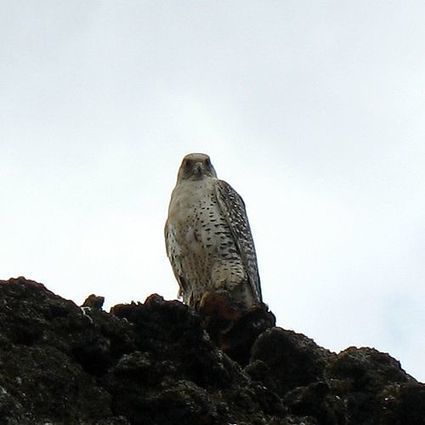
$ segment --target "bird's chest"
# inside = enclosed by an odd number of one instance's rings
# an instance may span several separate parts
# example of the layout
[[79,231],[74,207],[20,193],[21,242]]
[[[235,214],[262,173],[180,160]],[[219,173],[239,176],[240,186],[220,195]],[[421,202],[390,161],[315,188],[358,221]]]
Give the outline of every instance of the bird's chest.
[[174,233],[176,242],[182,255],[192,255],[200,259],[206,260],[214,256],[217,252],[223,237],[226,225],[217,202],[214,186],[205,182],[191,182],[191,183],[175,189],[170,206],[168,223],[170,230]]

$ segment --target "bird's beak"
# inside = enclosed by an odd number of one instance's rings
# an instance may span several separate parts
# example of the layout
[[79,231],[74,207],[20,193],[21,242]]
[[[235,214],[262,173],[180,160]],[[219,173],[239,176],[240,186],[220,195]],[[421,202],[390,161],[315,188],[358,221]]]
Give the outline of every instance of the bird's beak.
[[198,177],[200,177],[202,173],[203,167],[202,168],[202,163],[199,162],[198,164],[197,162],[193,169],[194,175]]

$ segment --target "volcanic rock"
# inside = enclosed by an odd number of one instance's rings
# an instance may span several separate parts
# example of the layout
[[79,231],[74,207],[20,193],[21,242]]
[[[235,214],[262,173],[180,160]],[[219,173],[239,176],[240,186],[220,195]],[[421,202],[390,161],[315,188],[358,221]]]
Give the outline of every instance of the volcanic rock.
[[143,303],[120,304],[109,313],[102,311],[98,303],[81,308],[46,289],[43,285],[21,277],[0,282],[0,425],[217,425],[221,424],[258,425],[425,425],[425,386],[404,372],[397,360],[372,348],[349,348],[338,354],[320,347],[304,335],[272,326],[274,319],[268,311],[252,313],[235,326],[223,345],[209,334],[203,318],[192,309],[178,301],[166,301],[155,293]]

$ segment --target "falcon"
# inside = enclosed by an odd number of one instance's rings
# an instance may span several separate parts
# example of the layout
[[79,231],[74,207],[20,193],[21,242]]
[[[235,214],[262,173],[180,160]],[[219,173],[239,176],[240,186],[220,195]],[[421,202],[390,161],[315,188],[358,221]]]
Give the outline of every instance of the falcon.
[[179,294],[185,303],[199,310],[213,304],[214,308],[243,311],[262,304],[262,297],[255,248],[247,216],[244,202],[239,194],[226,182],[219,179],[208,155],[200,153],[192,153],[185,156],[178,172],[177,182],[171,196],[165,230],[166,251],[179,286]]

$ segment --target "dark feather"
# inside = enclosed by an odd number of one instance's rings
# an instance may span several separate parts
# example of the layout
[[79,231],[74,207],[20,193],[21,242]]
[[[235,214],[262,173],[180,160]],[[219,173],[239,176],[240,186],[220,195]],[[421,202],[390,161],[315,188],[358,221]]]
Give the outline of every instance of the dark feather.
[[244,202],[240,195],[225,181],[218,180],[216,184],[216,192],[218,203],[231,231],[232,235],[237,247],[244,267],[248,276],[249,282],[257,299],[262,302],[261,288],[255,248],[247,216]]

